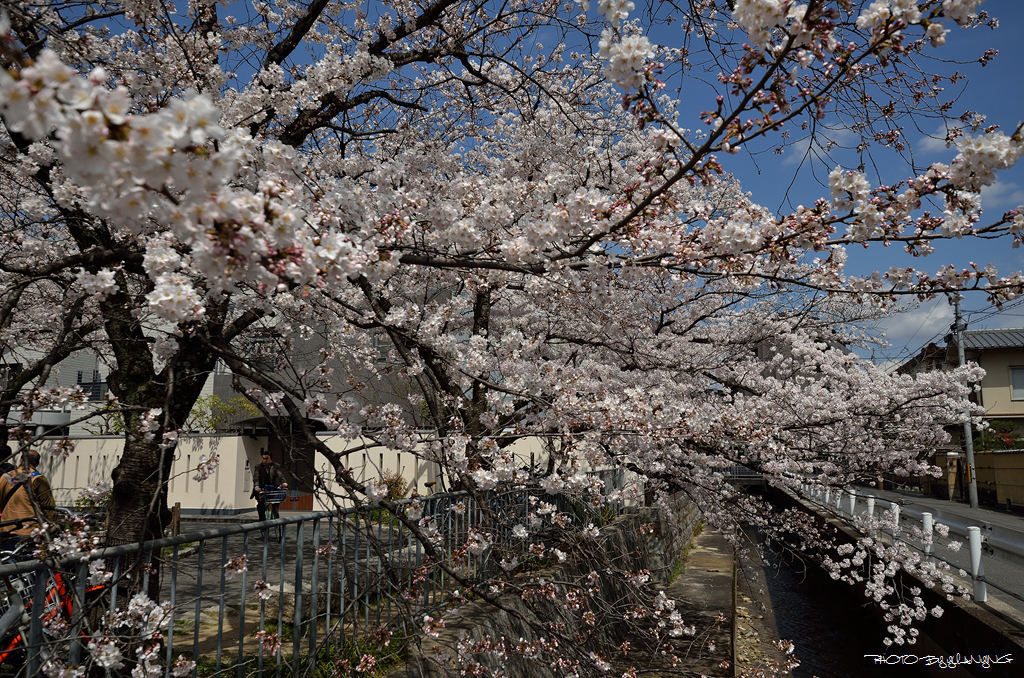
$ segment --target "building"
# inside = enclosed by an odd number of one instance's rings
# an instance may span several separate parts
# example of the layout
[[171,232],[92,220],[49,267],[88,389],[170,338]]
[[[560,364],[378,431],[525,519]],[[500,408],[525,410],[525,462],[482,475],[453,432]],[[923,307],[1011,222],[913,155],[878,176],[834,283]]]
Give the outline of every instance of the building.
[[[976,362],[986,372],[972,399],[985,409],[984,416],[986,427],[974,434],[975,458],[979,499],[982,503],[1009,507],[1024,506],[1024,397],[1024,396],[1024,329],[986,329],[966,330],[961,334],[966,362]],[[962,453],[962,429],[952,426],[950,448],[936,451],[935,462],[946,473],[937,480],[925,480],[924,489],[930,494],[956,499],[963,498],[967,481],[965,460]],[[959,364],[956,335],[949,335],[944,346],[930,344],[914,357],[899,367],[898,371],[910,374],[938,369],[951,369]]]

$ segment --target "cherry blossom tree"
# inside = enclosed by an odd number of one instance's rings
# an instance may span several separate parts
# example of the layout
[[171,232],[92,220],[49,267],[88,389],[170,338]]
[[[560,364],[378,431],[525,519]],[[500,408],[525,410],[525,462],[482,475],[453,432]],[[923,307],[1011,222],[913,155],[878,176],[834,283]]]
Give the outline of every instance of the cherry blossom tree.
[[[950,30],[994,25],[975,0],[695,1],[635,7],[633,2],[376,2],[369,6],[322,1],[219,4],[136,1],[7,6],[0,78],[5,192],[1,265],[6,317],[26,328],[4,342],[32,345],[46,359],[2,397],[25,408],[72,394],[43,392],[46,369],[76,348],[91,346],[111,363],[111,407],[125,420],[125,450],[113,477],[112,527],[130,541],[160,535],[166,519],[166,484],[177,436],[217,359],[225,361],[250,399],[274,421],[287,420],[302,444],[328,460],[339,499],[382,505],[414,533],[452,576],[459,575],[433,547],[435,526],[387,499],[377,481],[359,482],[346,459],[313,436],[312,421],[435,462],[447,487],[477,493],[530,487],[547,495],[600,495],[592,469],[628,472],[629,484],[606,498],[643,497],[654,504],[682,491],[719,527],[751,522],[770,530],[769,508],[728,485],[721,468],[743,463],[783,489],[807,481],[839,487],[873,480],[880,470],[908,475],[930,472],[928,457],[962,415],[976,368],[912,376],[887,373],[845,349],[871,340],[856,323],[890,312],[899,299],[980,290],[997,304],[1021,294],[1024,278],[985,266],[926,265],[937,240],[985,238],[1020,244],[1024,214],[983,214],[979,192],[1020,157],[1021,131],[991,128],[973,114],[950,135],[950,161],[921,167],[900,160],[910,143],[903,130],[913,115],[953,115],[924,65]],[[857,165],[828,167],[828,192],[812,203],[778,214],[746,194],[729,170],[750,154],[780,151],[799,138]],[[865,275],[847,271],[847,248],[905,247],[908,264]],[[586,673],[608,662],[568,644],[532,650]],[[547,441],[540,465],[524,466],[513,445],[524,438]],[[860,141],[845,155],[826,137],[836,125],[851,130]],[[565,540],[537,534],[538,555],[563,560]],[[256,336],[282,343],[270,365],[248,350]],[[878,556],[919,575],[924,566],[893,547]],[[893,640],[907,642],[919,604],[892,626]],[[885,569],[869,590],[881,601],[895,593]],[[826,562],[854,580],[859,563],[839,554]],[[318,347],[310,364],[282,363],[303,344]],[[812,541],[812,529],[786,513],[786,529]],[[465,548],[485,552],[493,540],[481,532]],[[671,616],[672,606],[652,603],[652,620]],[[899,174],[865,172],[871,165],[900,168]],[[527,537],[551,511],[520,527]]]

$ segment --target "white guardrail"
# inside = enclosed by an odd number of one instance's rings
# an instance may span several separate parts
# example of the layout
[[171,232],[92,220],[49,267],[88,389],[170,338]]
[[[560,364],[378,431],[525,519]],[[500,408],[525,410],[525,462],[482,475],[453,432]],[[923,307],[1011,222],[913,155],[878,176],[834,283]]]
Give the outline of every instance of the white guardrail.
[[[988,602],[987,585],[991,586],[1023,602],[1024,597],[984,578],[984,558],[998,559],[1024,568],[1024,534],[987,523],[977,525],[966,523],[962,517],[942,514],[938,515],[865,493],[846,489],[823,488],[809,484],[800,484],[798,489],[801,496],[848,522],[865,515],[870,525],[875,520],[877,511],[884,511],[888,514],[882,532],[924,553],[927,558],[943,561],[956,568],[968,570],[973,584],[973,597],[976,602]],[[949,534],[965,539],[969,549],[969,569],[934,554],[932,539],[936,521],[948,526]],[[901,519],[919,522],[922,542],[919,546],[908,539],[910,534],[899,526]]]

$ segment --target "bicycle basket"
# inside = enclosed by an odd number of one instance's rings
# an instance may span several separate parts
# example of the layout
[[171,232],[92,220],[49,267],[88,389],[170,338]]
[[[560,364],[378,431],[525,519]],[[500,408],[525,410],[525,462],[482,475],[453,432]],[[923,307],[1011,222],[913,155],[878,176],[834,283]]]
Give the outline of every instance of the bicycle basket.
[[[41,617],[43,621],[43,631],[48,635],[58,635],[71,618],[73,603],[70,592],[66,587],[62,577],[50,572],[47,577],[46,590]],[[22,602],[25,606],[26,611],[30,611],[34,600],[34,588],[35,574],[31,572],[10,576],[9,581],[13,587],[19,590]],[[7,612],[11,603],[8,595],[0,596],[0,615]]]
[[287,491],[276,486],[263,486],[263,497],[265,502],[269,504],[281,504],[287,497]]

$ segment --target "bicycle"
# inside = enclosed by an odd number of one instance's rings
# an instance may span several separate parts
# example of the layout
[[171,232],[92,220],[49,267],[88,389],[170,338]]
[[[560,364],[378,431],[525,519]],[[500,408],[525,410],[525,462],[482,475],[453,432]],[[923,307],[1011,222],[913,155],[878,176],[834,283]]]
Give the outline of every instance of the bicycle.
[[[0,666],[25,644],[29,634],[35,600],[35,572],[31,571],[4,576],[0,581]],[[39,616],[44,630],[58,628],[64,623],[70,623],[74,607],[69,589],[60,572],[51,572],[48,576],[42,611]],[[0,552],[0,558],[5,561],[23,560],[30,544],[23,542],[10,551]]]
[[[280,517],[278,507],[287,497],[287,490],[283,488],[273,485],[266,485],[261,488],[260,500],[266,505],[265,516],[268,519],[277,519]],[[280,541],[282,534],[282,526],[276,526],[270,530],[270,534],[275,535],[275,541]],[[268,532],[265,528],[264,533]]]
[[[23,656],[27,650],[34,618],[38,619],[39,628],[49,640],[41,643],[39,649],[39,658],[44,660],[52,643],[67,640],[66,630],[75,622],[76,602],[72,577],[43,565],[45,582],[41,611],[38,615],[33,612],[39,569],[26,570],[0,576],[0,670],[24,664]],[[0,563],[7,564],[30,559],[34,544],[28,540],[22,540],[9,550],[0,551]],[[83,603],[93,600],[106,587],[102,584],[85,587],[86,597]]]

